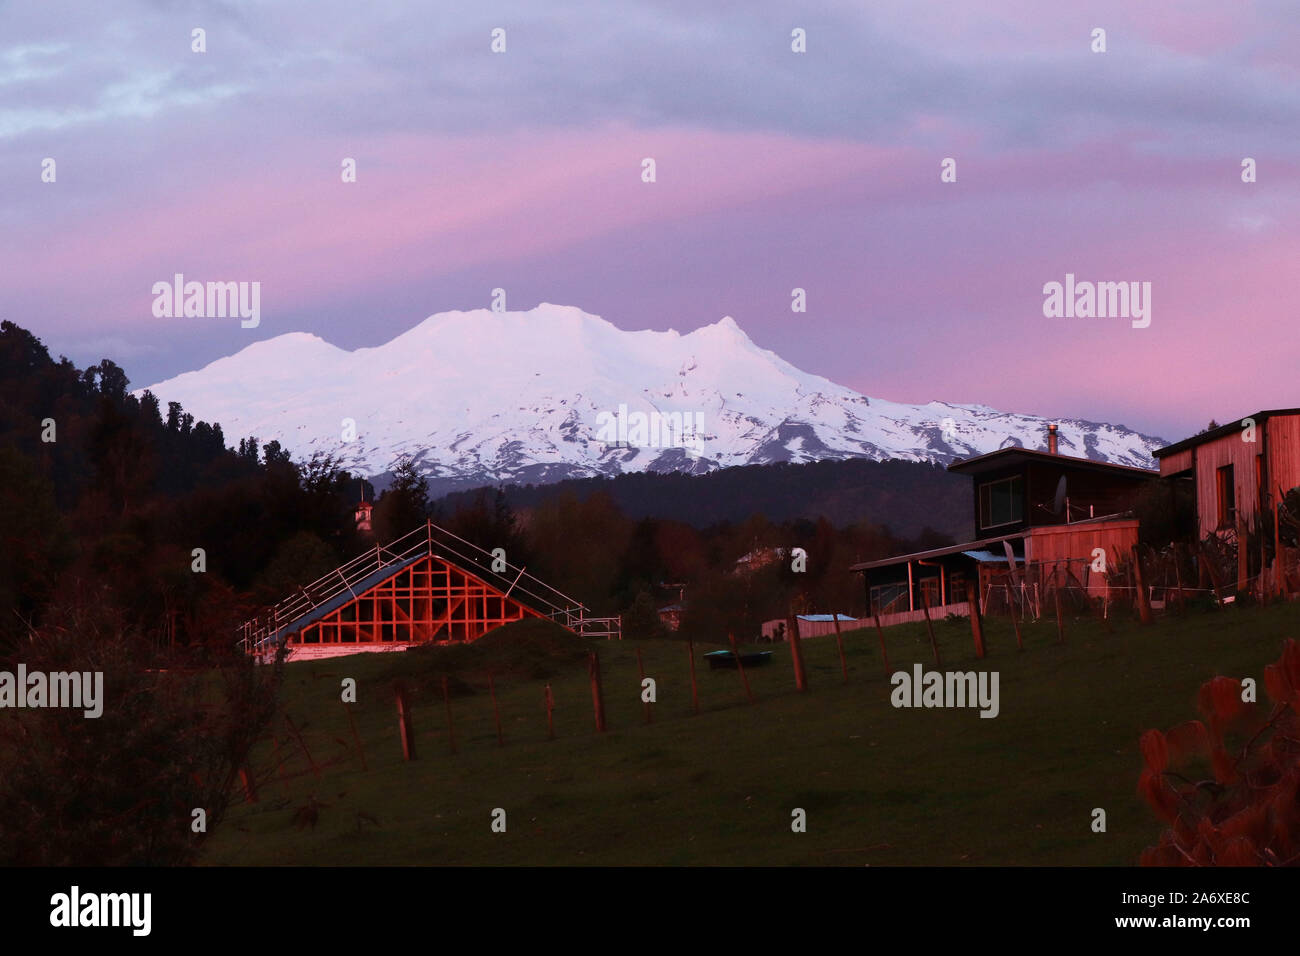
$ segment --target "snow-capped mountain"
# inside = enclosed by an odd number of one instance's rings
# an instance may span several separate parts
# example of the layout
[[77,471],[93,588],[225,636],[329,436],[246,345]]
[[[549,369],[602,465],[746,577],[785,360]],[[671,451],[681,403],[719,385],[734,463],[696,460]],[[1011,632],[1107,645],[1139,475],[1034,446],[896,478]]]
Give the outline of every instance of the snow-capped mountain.
[[[289,333],[253,344],[234,355],[148,387],[162,402],[177,401],[197,419],[220,423],[229,444],[242,435],[278,441],[300,460],[318,451],[335,454],[354,473],[382,477],[401,455],[411,455],[439,490],[468,483],[537,482],[647,470],[700,472],[736,465],[858,457],[945,462],[1010,446],[1045,448],[1048,420],[973,404],[902,404],[871,398],[801,370],[754,344],[731,317],[689,333],[624,330],[576,308],[544,304],[526,312],[442,312],[379,347],[344,351],[309,333]],[[1141,467],[1154,467],[1150,452],[1167,442],[1123,427],[1059,418],[1059,453]]]

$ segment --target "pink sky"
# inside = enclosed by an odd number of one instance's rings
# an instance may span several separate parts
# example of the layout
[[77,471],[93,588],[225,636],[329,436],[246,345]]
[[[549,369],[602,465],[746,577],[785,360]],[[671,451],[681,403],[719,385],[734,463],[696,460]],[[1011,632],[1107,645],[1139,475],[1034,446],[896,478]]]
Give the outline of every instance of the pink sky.
[[[263,337],[306,329],[349,349],[386,341],[436,311],[487,306],[491,288],[505,287],[513,310],[548,301],[579,306],[626,328],[694,328],[731,314],[755,341],[797,365],[873,396],[903,401],[943,400],[1117,423],[1175,440],[1205,424],[1296,401],[1294,317],[1299,236],[1295,11],[1264,2],[1247,18],[1209,4],[1109,5],[1054,14],[1031,2],[977,5],[886,4],[870,13],[832,2],[805,11],[809,53],[791,54],[785,8],[761,3],[708,14],[665,2],[636,29],[585,3],[541,16],[513,6],[510,52],[493,59],[478,20],[379,31],[359,14],[211,23],[207,59],[174,48],[176,24],[144,5],[129,24],[65,25],[56,6],[0,30],[0,156],[12,184],[0,213],[1,311],[80,363],[112,357],[139,386],[203,364]],[[255,331],[217,320],[158,320],[151,315],[151,285],[173,276],[261,281],[264,321]],[[1082,280],[1152,282],[1153,324],[1139,331],[1122,319],[1044,319],[1042,286],[1070,272]],[[1091,26],[1107,27],[1109,52],[1089,52]],[[39,182],[39,160],[57,157],[58,183]],[[342,157],[358,159],[359,182],[339,182]],[[1241,183],[1241,157],[1258,159],[1259,182]],[[809,312],[790,313],[790,289],[807,289]],[[939,162],[955,156],[959,182],[940,183]],[[658,182],[641,183],[640,160],[655,158]],[[94,45],[108,33],[122,38],[114,51]]]

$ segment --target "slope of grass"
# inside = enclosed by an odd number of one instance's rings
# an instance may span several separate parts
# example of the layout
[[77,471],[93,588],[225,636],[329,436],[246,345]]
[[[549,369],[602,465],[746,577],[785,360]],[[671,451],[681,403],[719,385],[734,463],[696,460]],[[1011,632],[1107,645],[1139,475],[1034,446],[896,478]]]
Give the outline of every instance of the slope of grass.
[[[1130,865],[1159,832],[1159,823],[1136,795],[1139,733],[1193,718],[1199,684],[1217,674],[1257,677],[1299,627],[1300,603],[1189,614],[1144,628],[1125,620],[1109,633],[1095,620],[1071,622],[1062,645],[1051,621],[1025,625],[1025,651],[1017,651],[1009,621],[986,620],[991,656],[976,662],[967,621],[936,623],[945,670],[990,669],[1000,674],[1000,716],[981,720],[976,710],[892,708],[874,630],[845,633],[850,680],[843,682],[834,637],[804,640],[810,691],[795,691],[788,645],[772,645],[772,664],[747,671],[757,702],[749,705],[736,671],[710,671],[699,655],[718,646],[695,645],[701,714],[692,716],[687,645],[674,641],[598,643],[610,732],[595,734],[586,661],[540,633],[521,636],[523,667],[501,645],[455,649],[439,664],[433,654],[363,655],[289,666],[283,705],[322,770],[313,776],[301,749],[278,725],[285,779],[265,778],[257,803],[238,806],[208,844],[207,864],[335,864]],[[886,630],[893,669],[934,665],[923,624]],[[399,676],[411,687],[418,759],[402,761],[392,685]],[[339,690],[346,676],[358,682],[355,716],[369,766],[362,771]],[[644,722],[636,647],[659,694],[652,724]],[[458,753],[449,753],[440,673],[458,679],[451,701]],[[507,744],[498,747],[484,667],[493,669]],[[294,809],[313,799],[320,805],[316,827],[294,827]],[[556,740],[546,737],[545,672],[554,691]],[[1092,810],[1106,810],[1107,833],[1091,832]],[[791,832],[791,812],[806,810],[807,833]],[[507,832],[491,832],[493,809],[506,810]],[[261,769],[273,765],[270,744],[257,752]]]

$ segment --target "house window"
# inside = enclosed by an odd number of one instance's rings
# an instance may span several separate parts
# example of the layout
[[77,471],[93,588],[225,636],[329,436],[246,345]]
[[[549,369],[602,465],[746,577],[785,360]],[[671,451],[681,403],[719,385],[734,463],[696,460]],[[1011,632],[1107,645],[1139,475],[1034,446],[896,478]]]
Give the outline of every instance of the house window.
[[1218,523],[1220,528],[1235,526],[1236,512],[1235,499],[1234,468],[1231,464],[1217,468],[1217,485]]
[[980,486],[980,523],[982,528],[990,528],[1022,521],[1023,516],[1023,498],[1021,489],[1022,483],[1019,475],[1010,478],[989,482]]

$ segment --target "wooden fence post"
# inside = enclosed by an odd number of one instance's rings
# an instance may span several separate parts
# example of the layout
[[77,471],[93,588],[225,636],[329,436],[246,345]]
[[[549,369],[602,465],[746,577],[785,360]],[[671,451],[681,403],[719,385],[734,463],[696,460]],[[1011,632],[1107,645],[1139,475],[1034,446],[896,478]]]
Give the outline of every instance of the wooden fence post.
[[887,682],[892,676],[892,669],[888,657],[883,628],[880,621],[878,613],[873,606],[872,614],[878,635],[885,675]]
[[1283,506],[1284,495],[1279,485],[1277,502],[1273,510],[1275,591],[1279,599],[1287,596],[1285,576],[1285,564],[1280,539],[1281,510]]
[[1020,622],[1017,616],[1017,603],[1012,590],[1009,602],[1012,622],[1016,637],[1018,650],[1023,651],[1023,642]]
[[1172,547],[1174,563],[1176,589],[1176,605],[1180,611],[1184,603],[1183,587],[1181,581],[1181,548],[1178,542],[1174,542]]
[[[974,580],[968,579],[966,583],[967,589],[967,595],[970,611],[970,620],[974,645],[977,657],[981,659],[985,657],[986,651],[982,627],[982,617],[979,606],[978,596],[978,587]],[[937,658],[937,645],[936,647],[936,660]]]
[[1058,637],[1058,643],[1063,644],[1065,639],[1065,629],[1063,621],[1062,605],[1061,600],[1061,589],[1057,580],[1057,571],[1054,567],[1053,574],[1053,590]]
[[602,692],[599,662],[597,652],[593,650],[590,654],[589,661],[589,674],[591,682],[596,731],[602,733],[606,731],[606,723]]
[[741,657],[736,644],[734,633],[729,632],[728,636],[734,659],[748,699],[749,703],[754,703],[754,697],[753,697]]
[[687,643],[690,668],[693,714],[698,715],[699,711],[699,707],[693,646],[693,640],[688,639]]
[[835,629],[836,639],[842,671],[844,683],[848,684],[848,677],[846,661],[842,639],[838,612],[833,612],[833,618]]
[[1237,525],[1238,574],[1236,590],[1240,591],[1245,590],[1248,577],[1248,537],[1245,523],[1238,512]]
[[1153,615],[1149,595],[1146,588],[1139,547],[1135,545],[1131,548],[1134,564],[1135,586],[1136,585],[1139,616],[1141,623],[1150,625],[1153,621]]
[[935,660],[936,666],[941,668],[940,655],[929,612],[928,603],[928,599],[924,588],[920,588],[923,614],[926,624],[928,634]]
[[807,691],[807,679],[802,654],[797,615],[790,615],[788,619],[789,639],[791,650],[796,686],[799,691]]
[[404,759],[408,761],[416,759],[415,737],[411,712],[405,686],[397,683],[394,688],[399,722],[399,727]]
[[1209,578],[1219,606],[1223,606],[1223,597],[1218,572],[1211,558],[1203,544],[1199,545],[1202,563]]
[[1266,606],[1270,603],[1271,593],[1267,575],[1265,530],[1261,522],[1259,533],[1259,555],[1260,559],[1259,578],[1259,585],[1262,604]]

